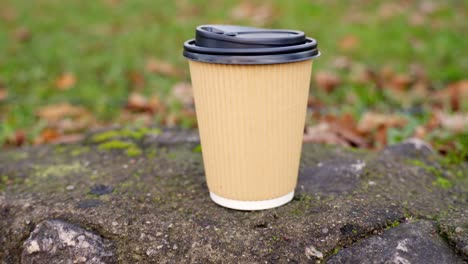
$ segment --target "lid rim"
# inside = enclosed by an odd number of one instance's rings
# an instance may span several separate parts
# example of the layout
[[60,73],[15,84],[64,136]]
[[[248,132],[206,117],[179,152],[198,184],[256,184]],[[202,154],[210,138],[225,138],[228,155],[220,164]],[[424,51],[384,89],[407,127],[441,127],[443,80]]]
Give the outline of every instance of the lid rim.
[[186,51],[183,52],[183,55],[186,59],[194,61],[201,62],[216,64],[239,65],[258,65],[279,64],[303,61],[315,58],[320,56],[322,54],[316,49],[312,50],[295,53],[283,54],[278,54],[262,55],[252,56],[248,55],[246,56],[218,55],[206,54],[194,53]]
[[190,39],[184,43],[184,51],[187,51],[195,53],[217,55],[226,55],[249,54],[255,56],[255,55],[270,54],[281,54],[294,53],[303,50],[308,50],[317,49],[317,43],[315,39],[310,38],[306,38],[306,43],[298,45],[266,48],[253,48],[249,49],[229,48],[216,48],[202,47],[194,45],[195,39]]

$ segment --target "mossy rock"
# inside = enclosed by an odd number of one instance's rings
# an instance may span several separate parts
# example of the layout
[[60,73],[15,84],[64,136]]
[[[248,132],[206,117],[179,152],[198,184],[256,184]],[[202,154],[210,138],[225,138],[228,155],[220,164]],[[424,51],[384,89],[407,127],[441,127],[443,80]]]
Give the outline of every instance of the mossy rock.
[[[465,174],[468,170],[467,163],[447,167],[428,152],[414,150],[415,156],[401,155],[398,151],[409,148],[392,147],[380,152],[354,151],[337,147],[309,144],[304,144],[299,179],[294,200],[284,206],[267,211],[243,212],[220,207],[210,200],[205,182],[201,150],[195,131],[165,129],[157,133],[148,129],[137,136],[126,129],[91,134],[85,142],[67,145],[43,146],[0,152],[0,263],[18,263],[32,258],[33,254],[47,254],[35,247],[38,225],[43,229],[50,222],[90,231],[98,237],[85,233],[97,243],[110,243],[105,252],[113,255],[108,263],[232,263],[237,262],[306,263],[318,261],[324,262],[347,248],[360,245],[358,241],[385,234],[401,226],[426,219],[432,220],[436,230],[443,237],[457,259],[468,258],[464,250],[468,244],[467,200],[468,178]],[[91,190],[97,186],[106,186],[113,191],[97,195]],[[80,252],[77,247],[81,241],[73,240],[66,252]],[[450,184],[433,184],[439,179],[446,179]],[[52,261],[55,255],[48,255],[48,262]]]

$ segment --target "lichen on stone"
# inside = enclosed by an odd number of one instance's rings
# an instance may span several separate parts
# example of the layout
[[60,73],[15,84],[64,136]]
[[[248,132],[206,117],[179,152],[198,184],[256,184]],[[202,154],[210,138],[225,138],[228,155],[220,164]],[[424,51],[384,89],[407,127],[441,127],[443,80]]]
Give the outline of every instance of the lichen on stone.
[[39,177],[62,176],[72,173],[75,173],[84,171],[86,169],[78,162],[72,162],[74,163],[67,164],[49,165],[39,166],[35,166],[35,170],[34,175]]

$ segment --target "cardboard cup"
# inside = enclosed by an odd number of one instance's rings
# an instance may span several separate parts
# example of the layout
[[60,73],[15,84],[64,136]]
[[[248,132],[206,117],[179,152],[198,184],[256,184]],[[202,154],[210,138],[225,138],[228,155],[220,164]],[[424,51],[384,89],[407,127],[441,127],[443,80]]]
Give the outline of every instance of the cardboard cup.
[[312,59],[302,61],[276,64],[252,65],[218,64],[190,60],[189,63],[202,149],[206,178],[211,197],[214,202],[226,207],[241,210],[258,210],[276,207],[289,202],[293,197],[297,181],[312,65]]

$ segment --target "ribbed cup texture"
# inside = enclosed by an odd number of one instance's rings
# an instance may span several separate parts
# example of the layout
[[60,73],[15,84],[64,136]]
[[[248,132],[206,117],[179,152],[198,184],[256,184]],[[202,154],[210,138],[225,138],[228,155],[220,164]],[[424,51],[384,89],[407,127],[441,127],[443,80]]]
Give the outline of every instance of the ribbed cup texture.
[[312,60],[298,62],[267,65],[226,65],[189,61],[204,163],[207,182],[210,191],[221,197],[244,201],[255,201],[272,199],[285,195],[294,190],[297,180],[305,119],[312,64]]

